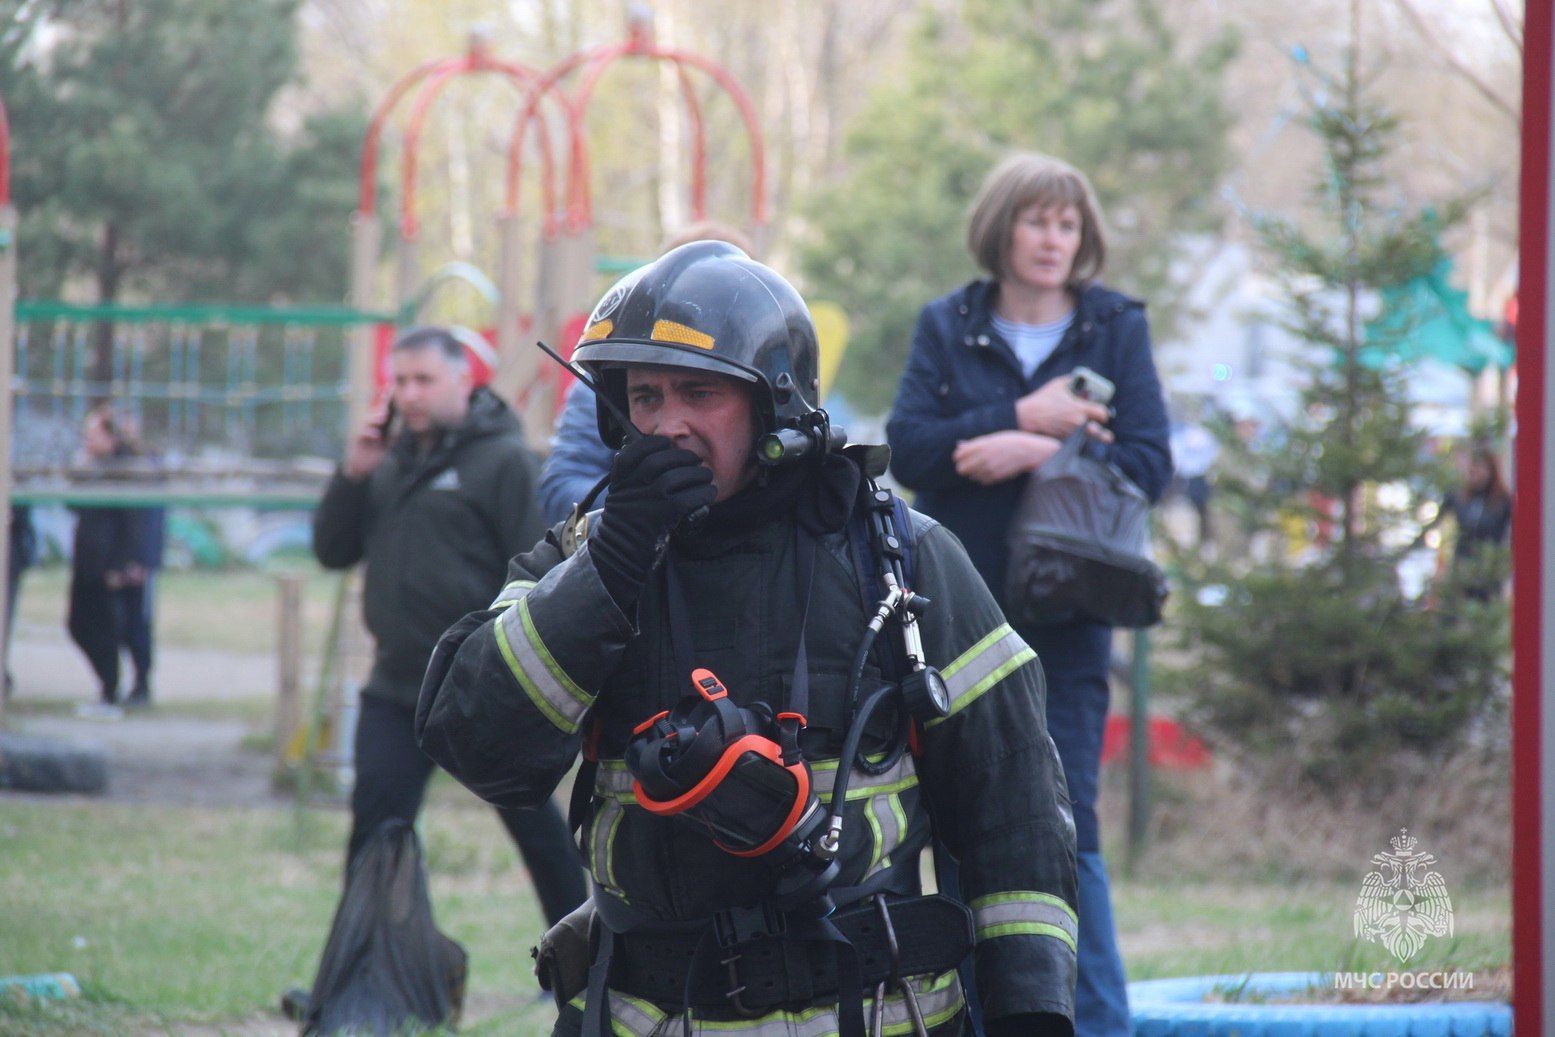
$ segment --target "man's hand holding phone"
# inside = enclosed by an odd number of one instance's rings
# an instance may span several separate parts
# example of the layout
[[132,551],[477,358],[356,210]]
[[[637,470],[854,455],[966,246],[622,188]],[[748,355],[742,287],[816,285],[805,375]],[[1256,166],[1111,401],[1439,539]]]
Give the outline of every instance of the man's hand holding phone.
[[356,482],[366,479],[382,462],[388,451],[390,428],[394,415],[393,397],[387,397],[372,408],[357,432],[349,443],[342,466],[342,471],[346,478]]

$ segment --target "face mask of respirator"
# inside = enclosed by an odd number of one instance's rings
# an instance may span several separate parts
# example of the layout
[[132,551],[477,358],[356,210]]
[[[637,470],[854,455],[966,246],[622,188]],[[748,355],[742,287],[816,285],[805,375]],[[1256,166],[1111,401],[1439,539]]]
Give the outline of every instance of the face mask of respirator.
[[633,796],[644,809],[658,816],[673,817],[703,830],[720,850],[737,857],[766,859],[778,873],[777,901],[795,903],[825,890],[837,873],[838,863],[820,848],[819,839],[827,816],[812,788],[810,769],[798,752],[798,734],[804,719],[796,713],[774,713],[762,702],[746,708],[735,704],[718,678],[704,668],[691,674],[695,693],[637,726],[623,756],[634,779]]

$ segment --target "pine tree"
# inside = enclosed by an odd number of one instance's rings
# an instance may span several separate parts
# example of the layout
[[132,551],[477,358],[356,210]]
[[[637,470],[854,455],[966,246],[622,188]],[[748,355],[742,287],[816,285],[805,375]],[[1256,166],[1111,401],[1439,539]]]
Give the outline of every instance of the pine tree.
[[15,198],[21,218],[22,295],[47,298],[67,291],[92,301],[111,302],[134,296],[164,300],[297,298],[337,301],[343,296],[347,265],[345,225],[365,117],[360,104],[302,119],[290,134],[277,131],[277,98],[296,77],[296,0],[70,0],[0,0],[0,90],[12,118]]
[[[1322,144],[1323,178],[1314,187],[1315,212],[1299,217],[1260,216],[1254,223],[1283,284],[1289,328],[1320,359],[1310,364],[1300,414],[1275,446],[1255,451],[1231,437],[1220,490],[1241,517],[1258,561],[1236,559],[1197,570],[1181,598],[1183,623],[1195,665],[1177,676],[1208,728],[1252,749],[1276,749],[1321,784],[1385,772],[1418,752],[1437,753],[1457,745],[1474,720],[1494,707],[1505,684],[1505,605],[1455,593],[1405,598],[1397,566],[1431,504],[1442,499],[1445,472],[1410,419],[1403,363],[1375,361],[1396,354],[1409,328],[1368,320],[1380,295],[1433,269],[1441,260],[1440,231],[1464,213],[1465,201],[1408,211],[1385,201],[1393,195],[1384,172],[1399,122],[1369,96],[1353,51],[1339,73],[1328,73],[1300,56],[1309,125]],[[1283,531],[1303,528],[1306,546],[1295,551]],[[1457,579],[1482,579],[1484,574],[1458,572]]]

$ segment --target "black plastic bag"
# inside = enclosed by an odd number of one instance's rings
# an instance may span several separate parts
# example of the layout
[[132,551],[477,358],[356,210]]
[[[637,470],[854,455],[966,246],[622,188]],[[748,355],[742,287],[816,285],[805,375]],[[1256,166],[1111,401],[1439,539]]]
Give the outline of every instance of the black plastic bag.
[[384,821],[350,865],[346,883],[312,989],[301,1031],[302,1037],[343,1034],[387,1037],[443,1025],[456,1027],[462,1008],[467,971],[467,955],[461,946],[438,930],[433,919],[422,850],[412,827],[401,819]]
[[1020,625],[1043,625],[1085,618],[1121,627],[1142,628],[1158,623],[1167,593],[1165,575],[1147,556],[1149,502],[1143,492],[1117,467],[1084,454],[1087,435],[1078,430],[1066,439],[1057,454],[1030,475],[1009,530],[1009,560],[1006,589],[1007,616]]

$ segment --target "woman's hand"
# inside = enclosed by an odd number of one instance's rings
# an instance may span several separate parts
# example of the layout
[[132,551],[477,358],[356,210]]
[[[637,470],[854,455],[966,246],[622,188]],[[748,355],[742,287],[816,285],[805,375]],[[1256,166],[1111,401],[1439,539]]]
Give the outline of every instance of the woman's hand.
[[993,485],[1033,471],[1059,451],[1060,442],[1054,437],[1013,430],[994,433],[962,441],[957,445],[952,458],[959,475],[984,485]]
[[1033,392],[1017,400],[1015,405],[1017,421],[1021,430],[1061,439],[1083,425],[1089,435],[1105,443],[1113,442],[1113,434],[1104,426],[1111,416],[1106,406],[1084,399],[1070,391],[1070,375],[1059,375]]

